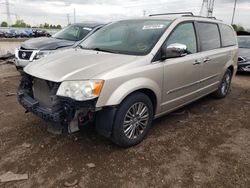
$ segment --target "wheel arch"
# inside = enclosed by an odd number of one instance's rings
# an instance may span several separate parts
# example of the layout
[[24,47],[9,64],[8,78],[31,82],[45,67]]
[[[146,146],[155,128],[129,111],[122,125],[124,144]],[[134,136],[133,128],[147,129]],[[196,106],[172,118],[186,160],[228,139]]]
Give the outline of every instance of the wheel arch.
[[144,94],[151,100],[153,107],[153,109],[154,115],[157,108],[157,97],[155,93],[155,92],[150,89],[146,88],[142,88],[137,90],[136,90],[132,92],[121,101],[123,101],[127,98],[135,93],[139,92]]
[[120,84],[116,89],[115,88],[111,94],[110,92],[111,88],[107,89],[108,91],[105,92],[107,97],[100,98],[102,97],[101,95],[97,102],[96,107],[115,106],[116,106],[122,103],[127,97],[136,92],[140,92],[145,94],[146,95],[151,99],[154,109],[154,113],[156,113],[160,106],[161,96],[161,87],[154,80],[146,78],[135,78],[137,79],[132,79],[127,81],[122,84]]
[[229,69],[232,73],[233,74],[234,74],[234,70],[235,72],[234,67],[235,66],[231,65],[226,69]]

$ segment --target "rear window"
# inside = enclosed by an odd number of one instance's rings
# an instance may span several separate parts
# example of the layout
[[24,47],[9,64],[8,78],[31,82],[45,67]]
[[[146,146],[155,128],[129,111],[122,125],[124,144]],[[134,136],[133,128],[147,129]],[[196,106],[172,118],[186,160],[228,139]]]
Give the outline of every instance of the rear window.
[[223,47],[233,46],[236,45],[236,40],[234,35],[234,31],[228,26],[223,24],[219,24],[220,32],[221,32],[222,44]]
[[219,30],[217,24],[209,23],[198,22],[197,24],[197,28],[200,40],[201,46],[201,51],[206,51],[216,49],[221,47],[220,41],[220,37]]

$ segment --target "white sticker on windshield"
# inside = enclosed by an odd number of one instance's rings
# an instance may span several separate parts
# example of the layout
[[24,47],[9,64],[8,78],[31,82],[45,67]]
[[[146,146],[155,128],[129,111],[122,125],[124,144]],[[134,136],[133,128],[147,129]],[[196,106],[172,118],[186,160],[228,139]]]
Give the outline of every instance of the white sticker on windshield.
[[165,26],[162,24],[159,24],[155,25],[144,25],[142,29],[143,30],[157,29],[161,29]]
[[91,31],[92,29],[93,28],[85,27],[82,29],[86,30]]

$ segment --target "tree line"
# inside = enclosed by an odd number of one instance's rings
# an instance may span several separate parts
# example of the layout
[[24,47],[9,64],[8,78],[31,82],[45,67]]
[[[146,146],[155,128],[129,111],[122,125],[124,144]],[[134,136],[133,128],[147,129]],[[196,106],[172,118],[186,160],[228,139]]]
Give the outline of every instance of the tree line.
[[[31,28],[31,25],[25,23],[24,20],[16,20],[15,24],[9,26],[12,27],[27,28]],[[42,24],[41,25],[40,23],[39,28],[52,29],[62,29],[62,26],[58,24],[59,25],[54,25],[46,23]],[[242,25],[238,24],[234,24],[232,25],[235,31],[238,32],[247,31]],[[9,27],[8,23],[6,21],[2,21],[0,26],[3,27]]]
[[[31,25],[28,24],[23,21],[25,20],[16,20],[15,24],[9,25],[8,24],[6,21],[1,22],[0,26],[3,27],[10,27],[25,28],[31,28]],[[46,23],[42,24],[41,25],[40,23],[39,28],[50,29],[62,29],[62,26],[58,24],[59,25],[54,25]]]

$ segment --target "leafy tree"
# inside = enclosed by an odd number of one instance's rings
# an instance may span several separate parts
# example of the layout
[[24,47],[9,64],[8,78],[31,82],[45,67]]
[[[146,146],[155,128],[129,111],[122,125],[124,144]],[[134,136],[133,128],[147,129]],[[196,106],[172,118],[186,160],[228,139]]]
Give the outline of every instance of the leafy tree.
[[15,24],[12,25],[12,27],[18,27],[22,28],[27,27],[27,24],[23,21],[25,20],[16,20]]
[[56,28],[57,29],[62,29],[62,26],[61,25],[57,25]]
[[50,28],[50,25],[48,23],[44,23],[43,28],[47,28],[46,29]]
[[232,26],[236,32],[243,31],[245,31],[245,29],[242,25],[238,24],[233,24]]
[[1,27],[8,27],[8,23],[4,21],[1,23]]
[[[15,24],[11,25],[12,27],[27,28],[31,28],[31,25],[25,23],[24,20],[20,19],[21,20],[16,20]],[[45,22],[44,24],[39,24],[39,28],[52,29],[62,29],[62,26],[60,25],[53,25]],[[4,21],[0,24],[0,27],[8,27],[8,23]]]

